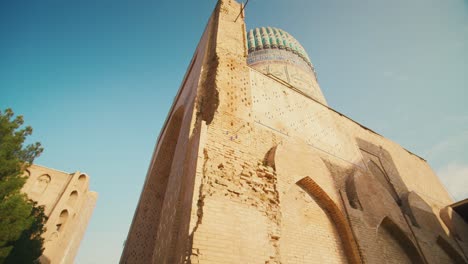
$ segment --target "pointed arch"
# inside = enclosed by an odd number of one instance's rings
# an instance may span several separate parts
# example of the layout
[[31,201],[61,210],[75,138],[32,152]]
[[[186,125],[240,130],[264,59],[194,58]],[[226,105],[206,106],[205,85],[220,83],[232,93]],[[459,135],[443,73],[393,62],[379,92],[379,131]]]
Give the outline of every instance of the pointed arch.
[[328,195],[314,180],[309,177],[305,177],[298,181],[296,184],[312,197],[327,214],[330,218],[335,226],[339,236],[346,255],[346,257],[349,263],[362,263],[362,262],[357,243],[356,242],[351,228],[348,221],[339,208],[335,203]]
[[78,185],[80,189],[84,189],[86,187],[87,181],[87,176],[85,174],[81,174],[80,176],[79,174],[78,181]]
[[436,241],[437,243],[450,258],[455,263],[467,263],[463,256],[459,254],[459,252],[445,239],[440,236],[438,236]]
[[[382,220],[377,229],[378,233],[378,243],[384,246],[404,253],[403,255],[399,254],[394,254],[394,251],[391,252],[392,256],[398,256],[402,259],[394,259],[395,263],[405,263],[405,256],[408,263],[426,263],[417,248],[411,240],[401,228],[390,218],[386,216]],[[383,250],[384,254],[387,251]]]
[[78,192],[79,191],[75,190],[71,192],[67,202],[71,207],[74,207],[77,201],[78,197]]
[[[448,236],[442,226],[441,222],[434,213],[432,207],[419,195],[416,192],[412,191],[403,196],[406,198],[403,200],[404,210],[407,215],[416,222],[417,226],[427,234],[432,234],[431,242],[437,244],[439,248],[431,247],[429,249],[435,253],[430,256],[435,258],[438,263],[444,263],[448,262],[459,263],[466,263],[462,254],[453,246],[457,244],[457,238],[456,234],[452,234],[452,239]],[[419,238],[418,231],[415,236]],[[423,243],[423,249],[425,246]]]
[[62,232],[65,227],[66,224],[69,216],[68,210],[64,209],[60,214],[58,221],[56,225],[56,231],[60,233],[61,232]]

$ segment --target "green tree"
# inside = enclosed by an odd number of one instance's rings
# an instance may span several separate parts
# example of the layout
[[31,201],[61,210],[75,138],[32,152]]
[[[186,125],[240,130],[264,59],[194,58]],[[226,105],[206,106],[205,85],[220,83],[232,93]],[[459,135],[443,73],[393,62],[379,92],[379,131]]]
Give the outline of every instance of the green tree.
[[[44,226],[46,219],[44,212],[44,208],[38,206],[24,194],[20,192],[26,180],[24,176],[24,170],[40,155],[43,150],[40,143],[36,143],[24,146],[25,139],[32,133],[32,127],[22,127],[24,122],[22,116],[14,116],[12,109],[7,109],[3,112],[0,111],[0,264],[5,263],[34,263],[42,253],[43,249],[43,241],[40,235],[45,231]],[[26,255],[26,262],[22,260],[18,262],[17,255]]]

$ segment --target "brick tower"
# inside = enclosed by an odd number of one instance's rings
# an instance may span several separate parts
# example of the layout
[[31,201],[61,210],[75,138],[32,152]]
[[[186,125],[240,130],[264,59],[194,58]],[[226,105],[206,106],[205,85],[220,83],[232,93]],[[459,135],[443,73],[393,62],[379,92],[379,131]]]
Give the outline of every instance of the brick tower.
[[68,173],[45,167],[38,165],[31,165],[25,172],[27,180],[21,191],[28,195],[28,197],[44,207],[44,212],[47,217],[45,225],[45,232],[41,235],[44,239],[44,250],[42,255],[39,259],[41,264],[64,264],[73,263],[81,242],[94,209],[98,197],[97,193],[89,190],[89,175],[80,172]]
[[312,63],[300,43],[283,30],[267,27],[246,31],[242,6],[233,0],[221,0],[217,5],[208,23],[175,99],[157,143],[121,259],[121,263],[256,263],[465,263],[468,252],[468,229],[461,216],[449,206],[453,201],[425,160],[329,107],[318,85]]

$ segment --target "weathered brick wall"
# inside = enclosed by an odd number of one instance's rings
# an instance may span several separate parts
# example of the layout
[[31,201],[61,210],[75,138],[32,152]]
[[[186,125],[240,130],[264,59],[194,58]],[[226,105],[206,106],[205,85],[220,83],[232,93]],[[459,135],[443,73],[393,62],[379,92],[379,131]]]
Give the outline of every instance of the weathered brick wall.
[[[169,114],[156,146],[142,191],[121,258],[121,263],[150,263],[155,259],[167,262],[176,259],[185,254],[186,240],[177,239],[181,230],[187,230],[191,201],[193,190],[194,171],[198,154],[199,131],[194,124],[197,118],[197,113],[194,109],[195,102],[200,95],[199,88],[207,78],[207,73],[210,69],[210,44],[211,34],[216,28],[213,16],[208,22],[207,26],[188,68],[186,75]],[[176,220],[178,224],[173,224]],[[184,241],[181,245],[179,241]]]
[[[377,263],[392,259],[399,263],[438,263],[464,261],[463,242],[454,239],[439,217],[439,210],[453,201],[426,162],[395,143],[360,125],[325,105],[306,96],[283,81],[272,78],[248,67],[246,61],[247,55],[244,16],[238,3],[231,0],[219,1],[195,54],[194,61],[179,92],[164,130],[158,143],[122,257],[121,263],[371,263]],[[179,128],[171,132],[172,120],[179,112],[183,113],[177,122]],[[420,219],[421,212],[432,217],[428,224]],[[447,258],[447,253],[456,257]]]

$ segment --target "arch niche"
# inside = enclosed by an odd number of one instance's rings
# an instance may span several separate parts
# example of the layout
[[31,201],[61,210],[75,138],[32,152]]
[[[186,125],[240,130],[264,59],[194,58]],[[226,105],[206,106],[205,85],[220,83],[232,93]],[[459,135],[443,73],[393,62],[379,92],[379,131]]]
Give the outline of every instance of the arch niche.
[[407,236],[404,231],[400,229],[398,225],[388,217],[384,217],[378,228],[378,237],[377,242],[382,250],[381,251],[383,255],[382,259],[386,259],[386,263],[402,264],[406,263],[410,264],[415,263],[425,263],[416,247],[413,243]]
[[83,174],[81,174],[78,178],[78,182],[79,188],[83,189],[86,186],[87,176]]
[[61,232],[62,232],[65,227],[67,221],[69,216],[68,210],[64,209],[60,214],[58,221],[56,225],[56,231],[60,233]]
[[363,247],[363,252],[369,262],[376,263],[384,259],[389,263],[427,263],[413,239],[412,232],[394,198],[385,186],[379,180],[375,179],[375,175],[359,173],[354,173],[348,176],[346,189],[351,208],[355,203],[361,205],[359,215],[366,225],[366,229],[367,236],[360,237],[365,245],[372,245],[372,247]]
[[164,129],[159,138],[144,185],[143,189],[127,240],[127,244],[132,244],[132,247],[126,247],[122,256],[130,262],[151,262],[152,260],[156,243],[156,239],[161,218],[161,213],[164,201],[176,149],[184,117],[184,109],[181,105],[172,115],[168,120]]
[[51,177],[47,174],[42,174],[44,175],[39,176],[33,186],[32,193],[41,194],[43,194],[46,190],[47,189],[49,184],[51,181]]
[[78,191],[75,190],[71,192],[69,197],[68,200],[68,204],[73,207],[76,203],[78,198]]
[[[269,151],[266,162],[270,166],[276,168],[282,217],[281,224],[281,237],[279,241],[281,254],[285,263],[320,263],[362,263],[357,244],[353,235],[349,222],[335,201],[339,199],[339,195],[335,189],[333,180],[328,169],[318,155],[302,144],[283,143]],[[331,249],[326,252],[314,249],[324,247]]]

